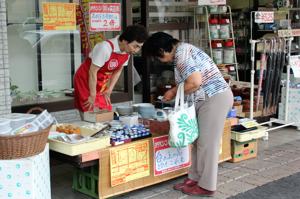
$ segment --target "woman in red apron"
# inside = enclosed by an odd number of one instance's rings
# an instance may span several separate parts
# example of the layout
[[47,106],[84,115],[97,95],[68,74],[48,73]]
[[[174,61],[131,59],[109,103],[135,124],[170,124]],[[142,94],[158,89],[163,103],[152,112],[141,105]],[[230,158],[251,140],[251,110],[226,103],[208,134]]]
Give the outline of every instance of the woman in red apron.
[[109,50],[110,55],[103,65],[96,65],[97,61],[89,57],[83,62],[76,72],[74,79],[74,95],[75,107],[81,112],[93,111],[95,108],[111,110],[112,108],[110,101],[110,95],[120,75],[124,65],[126,65],[130,54],[136,54],[141,48],[148,35],[144,27],[139,25],[133,25],[127,27],[125,31],[118,37],[102,42],[106,42],[109,44],[109,48],[97,48],[98,52],[93,51],[93,54],[97,54],[98,57],[106,54]]

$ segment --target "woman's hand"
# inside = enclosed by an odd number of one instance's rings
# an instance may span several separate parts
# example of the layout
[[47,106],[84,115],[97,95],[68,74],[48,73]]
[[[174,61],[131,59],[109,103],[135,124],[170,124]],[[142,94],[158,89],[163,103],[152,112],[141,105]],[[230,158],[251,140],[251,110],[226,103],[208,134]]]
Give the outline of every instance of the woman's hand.
[[95,100],[96,96],[89,96],[87,101],[84,103],[84,107],[87,108],[88,111],[93,111],[94,109]]
[[163,97],[162,101],[166,101],[164,102],[169,101],[170,101],[175,98],[177,90],[177,87],[175,87],[171,89],[166,92]]
[[109,88],[108,88],[101,94],[104,95],[106,102],[107,105],[110,105],[111,103],[110,97],[112,92],[113,91]]

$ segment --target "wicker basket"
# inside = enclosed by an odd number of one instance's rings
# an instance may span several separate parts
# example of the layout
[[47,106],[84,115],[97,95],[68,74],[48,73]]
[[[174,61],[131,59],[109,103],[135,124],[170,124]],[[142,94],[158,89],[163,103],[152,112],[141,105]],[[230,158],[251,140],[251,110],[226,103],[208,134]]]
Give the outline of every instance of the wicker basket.
[[[6,159],[14,159],[23,158],[35,155],[41,153],[44,149],[47,142],[50,129],[52,125],[51,125],[45,129],[30,133],[16,135],[14,136],[0,136],[0,160]],[[35,107],[31,109],[26,113],[31,113],[34,111],[42,112],[44,110],[38,107]]]
[[44,149],[47,142],[48,137],[51,126],[47,128],[36,132],[12,136],[0,136],[0,159],[14,159],[23,158],[35,155],[41,153]]

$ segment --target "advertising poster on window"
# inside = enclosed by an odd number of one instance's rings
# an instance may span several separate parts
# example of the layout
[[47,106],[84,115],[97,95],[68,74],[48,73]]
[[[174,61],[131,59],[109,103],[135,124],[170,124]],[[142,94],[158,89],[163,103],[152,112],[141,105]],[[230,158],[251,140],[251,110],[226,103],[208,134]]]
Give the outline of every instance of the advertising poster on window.
[[83,52],[84,57],[87,57],[89,53],[94,46],[98,43],[104,40],[105,40],[105,38],[103,34],[103,32],[90,32],[89,29],[90,26],[89,21],[89,3],[95,1],[93,0],[79,0],[79,4],[77,7],[77,15],[76,13],[77,19],[77,24],[78,24],[80,28],[81,44],[82,54]]
[[52,3],[46,2],[48,3],[43,3],[43,29],[46,30],[76,30],[76,4],[74,3],[58,3],[50,2]]
[[171,148],[168,144],[168,136],[167,135],[153,138],[154,161],[154,175],[156,176],[160,175],[177,170],[187,167],[191,165],[190,155],[190,151],[189,147],[179,148]]
[[90,25],[90,31],[95,31],[93,32],[100,31],[120,31],[121,29],[121,4],[119,3],[90,3],[89,5]]
[[149,140],[145,140],[136,142],[117,147],[110,148],[110,163],[111,185],[112,187],[134,180],[142,178],[150,175],[150,167]]
[[226,5],[226,0],[198,0],[198,5]]

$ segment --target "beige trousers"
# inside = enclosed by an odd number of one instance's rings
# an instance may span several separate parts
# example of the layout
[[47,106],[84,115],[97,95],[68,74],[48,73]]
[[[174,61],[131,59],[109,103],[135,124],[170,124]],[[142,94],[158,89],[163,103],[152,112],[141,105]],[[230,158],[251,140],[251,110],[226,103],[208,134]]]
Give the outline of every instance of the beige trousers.
[[206,98],[204,101],[200,101],[195,104],[197,117],[198,117],[199,133],[200,131],[199,138],[193,143],[191,156],[192,164],[190,168],[188,173],[188,177],[193,180],[198,181],[198,185],[203,188],[211,191],[215,191],[217,187],[218,162],[219,158],[220,139],[221,139],[223,132],[224,125],[226,117],[233,104],[233,95],[230,89],[229,89],[224,92],[215,95],[211,97],[206,96]]

